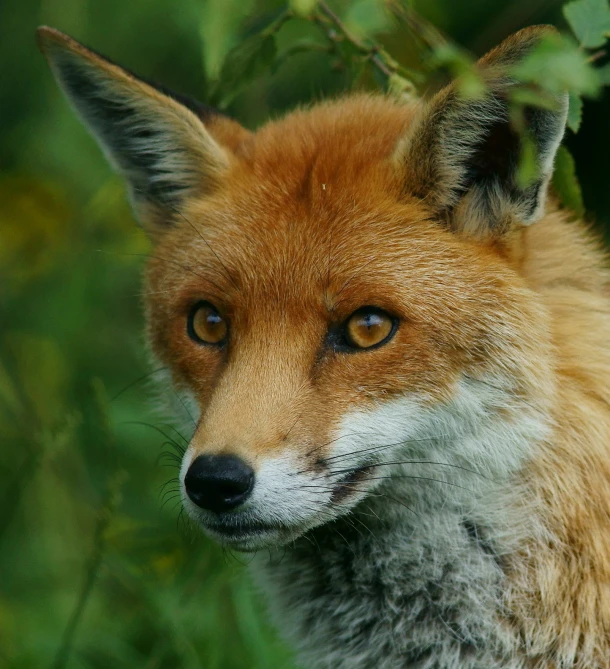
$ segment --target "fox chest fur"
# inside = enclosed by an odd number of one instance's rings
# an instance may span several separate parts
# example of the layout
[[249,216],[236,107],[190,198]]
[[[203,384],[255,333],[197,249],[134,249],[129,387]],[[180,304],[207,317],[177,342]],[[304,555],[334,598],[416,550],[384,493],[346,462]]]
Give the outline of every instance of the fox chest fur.
[[41,28],[39,41],[63,90],[128,185],[134,209],[154,244],[146,272],[145,303],[151,352],[167,371],[165,396],[196,417],[179,476],[183,503],[188,514],[208,535],[234,549],[254,553],[255,573],[278,625],[310,669],[420,668],[607,669],[610,665],[610,309],[606,258],[585,226],[547,200],[548,184],[566,121],[567,96],[558,94],[547,106],[526,108],[524,116],[535,152],[536,174],[525,184],[518,176],[521,139],[510,122],[511,68],[542,39],[546,29],[532,27],[511,37],[478,62],[486,93],[466,100],[452,84],[426,102],[402,104],[381,96],[355,95],[296,111],[253,132],[211,109],[150,85],[56,31]]
[[[370,509],[355,512],[350,521],[336,520],[331,527],[314,530],[307,539],[299,539],[291,549],[257,559],[255,575],[269,599],[276,624],[299,651],[303,666],[328,669],[422,667],[441,669],[482,669],[523,667],[523,660],[515,659],[516,640],[503,619],[502,594],[505,584],[500,559],[480,533],[480,529],[455,509],[419,514],[415,523],[396,510],[403,522],[392,531],[373,517]],[[405,503],[415,503],[406,495]]]

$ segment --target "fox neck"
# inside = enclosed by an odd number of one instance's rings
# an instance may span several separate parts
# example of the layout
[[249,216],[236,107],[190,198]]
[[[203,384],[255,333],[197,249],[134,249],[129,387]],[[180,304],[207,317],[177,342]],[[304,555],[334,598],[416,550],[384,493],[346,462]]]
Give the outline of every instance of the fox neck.
[[374,667],[419,666],[468,669],[517,668],[507,660],[516,642],[498,621],[503,575],[501,550],[497,548],[497,528],[482,524],[493,518],[481,519],[480,504],[449,504],[435,507],[422,480],[409,489],[403,484],[384,484],[378,495],[363,502],[348,516],[315,529],[286,548],[253,560],[254,576],[267,597],[277,627],[297,650],[302,664],[313,669],[368,669]]

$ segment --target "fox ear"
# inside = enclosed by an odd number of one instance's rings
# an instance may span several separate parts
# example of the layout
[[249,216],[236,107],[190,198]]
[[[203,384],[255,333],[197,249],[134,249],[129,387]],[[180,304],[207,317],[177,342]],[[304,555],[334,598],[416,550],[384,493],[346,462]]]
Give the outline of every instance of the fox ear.
[[[126,179],[136,214],[150,232],[155,233],[170,225],[184,198],[194,192],[204,195],[213,191],[227,173],[233,156],[230,147],[249,134],[242,127],[211,109],[143,81],[86,48],[71,38],[51,28],[43,27],[37,31],[39,46],[46,57],[58,82],[76,111],[98,141],[111,163]],[[220,138],[223,144],[219,143],[214,135]]]
[[426,200],[454,229],[473,236],[483,237],[500,234],[514,223],[529,225],[542,215],[555,155],[564,133],[567,111],[567,95],[557,95],[551,108],[527,107],[524,112],[527,131],[535,149],[537,173],[532,183],[520,185],[518,175],[521,146],[520,136],[510,123],[508,95],[515,82],[509,71],[553,29],[541,26],[525,29],[510,37],[480,60],[478,65],[487,89],[482,97],[471,99],[462,98],[454,84],[440,91],[422,110],[408,134],[399,144],[395,155],[405,176],[405,192]]

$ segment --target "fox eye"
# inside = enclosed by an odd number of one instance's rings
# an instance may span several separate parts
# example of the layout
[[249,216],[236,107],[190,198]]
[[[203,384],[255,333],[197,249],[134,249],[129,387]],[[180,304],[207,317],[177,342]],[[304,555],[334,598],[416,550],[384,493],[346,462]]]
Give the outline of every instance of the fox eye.
[[352,314],[346,322],[344,328],[345,339],[348,346],[357,349],[369,349],[386,343],[393,335],[396,329],[397,322],[395,318],[382,310],[375,307],[366,306],[359,309]]
[[208,302],[198,302],[191,310],[188,318],[187,327],[188,336],[196,342],[201,344],[218,345],[223,344],[227,336],[228,328],[227,323],[214,306]]

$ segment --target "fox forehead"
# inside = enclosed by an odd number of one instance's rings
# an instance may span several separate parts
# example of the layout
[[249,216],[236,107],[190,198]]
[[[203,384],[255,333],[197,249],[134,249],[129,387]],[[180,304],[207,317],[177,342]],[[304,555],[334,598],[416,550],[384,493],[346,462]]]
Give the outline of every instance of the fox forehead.
[[[203,216],[211,209],[229,209],[239,220],[243,230],[250,220],[254,228],[246,231],[252,233],[264,227],[274,230],[291,223],[290,236],[324,234],[328,227],[344,227],[355,214],[381,206],[397,203],[401,196],[402,176],[391,158],[397,144],[415,113],[415,105],[398,105],[381,96],[357,96],[294,112],[279,120],[270,122],[254,133],[249,134],[235,147],[232,168],[216,192],[209,197],[191,199],[184,208],[188,214]],[[210,224],[226,225],[226,219],[216,216],[209,219]],[[299,229],[297,219],[307,220],[306,229]]]
[[269,122],[245,140],[237,151],[248,165],[254,178],[289,190],[293,195],[305,197],[315,204],[315,183],[338,186],[350,192],[355,182],[362,182],[365,175],[376,182],[370,184],[370,192],[376,191],[375,186],[383,184],[382,191],[387,191],[389,184],[398,185],[398,179],[389,180],[387,171],[375,173],[377,169],[395,150],[398,140],[405,134],[421,103],[400,104],[380,95],[367,95],[361,94],[318,104],[310,108],[294,111],[281,119]]
[[[236,158],[229,173],[215,193],[187,200],[174,222],[161,237],[148,271],[148,281],[194,292],[205,282],[209,296],[230,304],[248,295],[274,297],[290,294],[292,302],[333,310],[338,291],[345,308],[371,301],[382,307],[391,307],[377,302],[398,293],[405,297],[417,287],[439,289],[439,282],[454,287],[459,274],[462,292],[484,271],[497,274],[501,264],[487,245],[476,245],[442,227],[424,201],[403,194],[403,178],[391,157],[417,109],[415,105],[398,105],[380,96],[358,96],[293,113],[245,137],[235,148]],[[418,289],[409,298],[416,307]],[[480,274],[472,274],[473,258]],[[176,259],[173,264],[164,261],[169,257]]]

